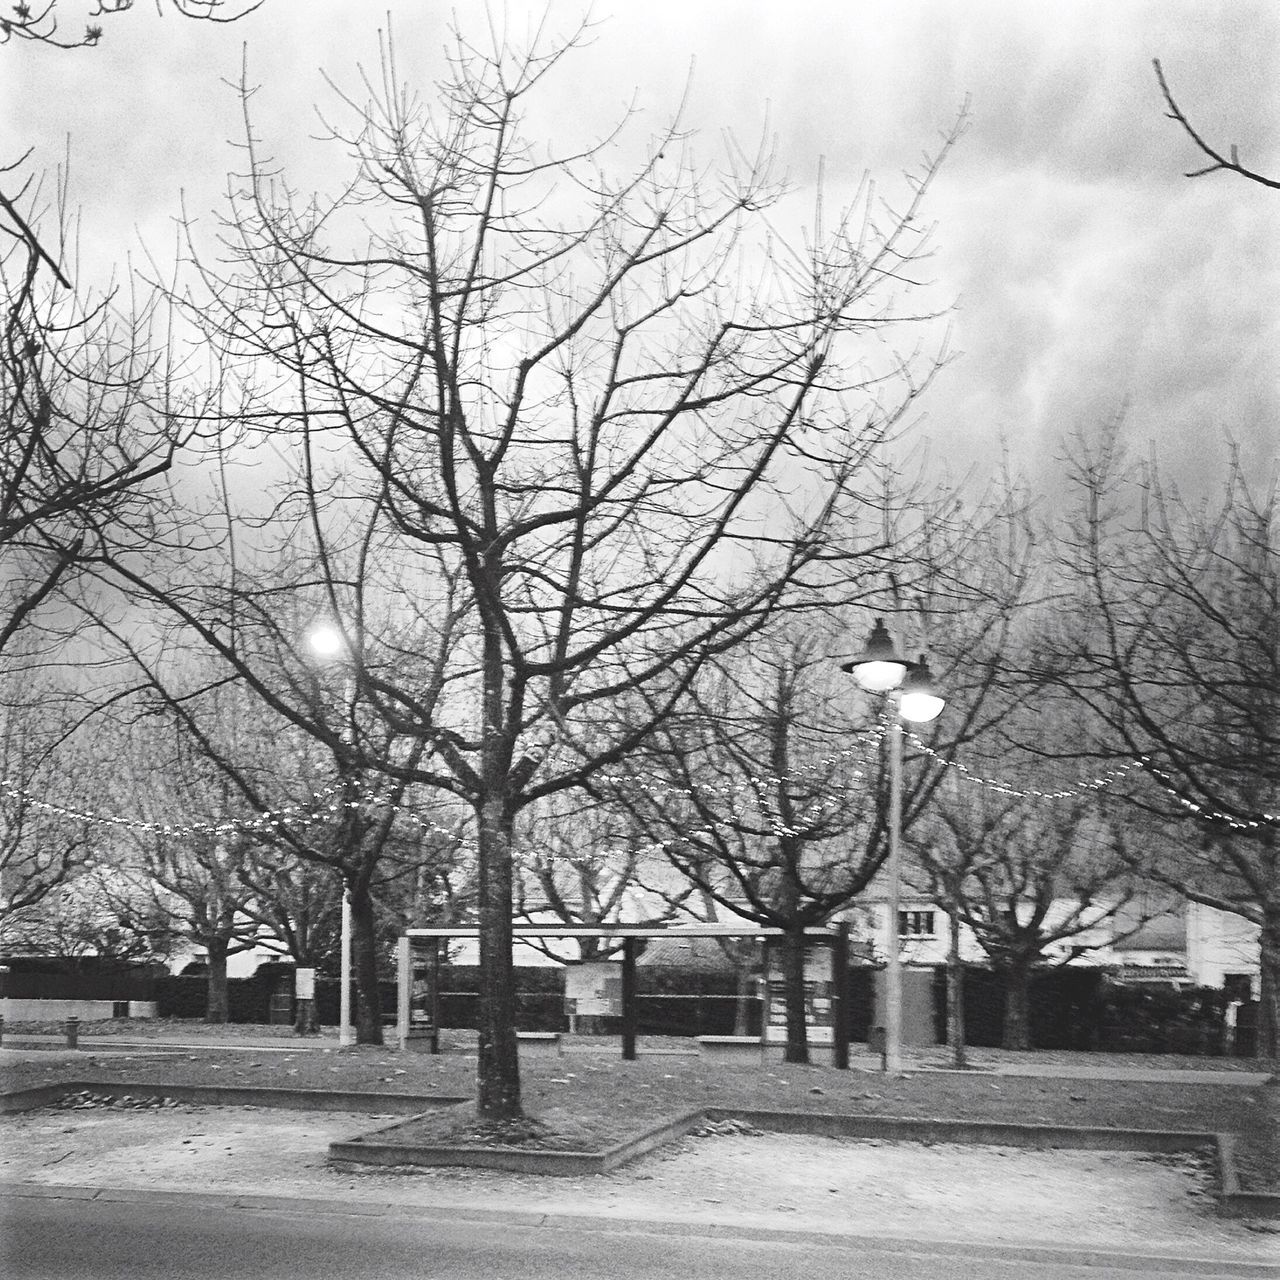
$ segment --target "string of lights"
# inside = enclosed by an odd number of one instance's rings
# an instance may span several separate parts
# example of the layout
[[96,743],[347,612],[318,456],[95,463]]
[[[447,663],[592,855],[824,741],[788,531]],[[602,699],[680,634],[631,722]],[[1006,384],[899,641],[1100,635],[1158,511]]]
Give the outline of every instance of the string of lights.
[[1047,790],[1031,787],[1019,787],[1009,782],[976,773],[961,761],[944,757],[911,730],[907,730],[907,736],[912,745],[946,769],[954,769],[966,781],[990,790],[1013,797],[1057,800],[1106,789],[1134,770],[1142,767],[1142,761],[1136,760],[1110,768],[1091,778],[1080,779],[1054,790]]
[[1263,812],[1255,817],[1243,817],[1237,814],[1233,814],[1193,801],[1179,792],[1169,775],[1151,761],[1150,757],[1142,756],[1138,763],[1153,780],[1177,802],[1203,820],[1221,823],[1235,830],[1254,830],[1271,826],[1280,826],[1280,813]]
[[344,789],[344,783],[335,783],[317,793],[310,804],[292,804],[253,815],[212,822],[161,822],[123,815],[101,813],[44,800],[13,780],[0,778],[0,793],[41,812],[79,822],[168,837],[202,835],[225,836],[240,833],[260,834],[290,825],[306,826],[335,816],[347,810],[368,809],[387,809],[431,834],[453,835],[454,831],[419,815],[407,806],[391,801],[388,795],[375,793],[341,799],[334,798]]
[[[80,822],[169,837],[245,833],[260,834],[293,824],[304,826],[330,819],[350,809],[386,809],[430,834],[453,836],[456,832],[377,792],[338,798],[345,785],[337,782],[317,793],[309,804],[290,804],[258,814],[215,822],[163,822],[117,814],[105,814],[45,800],[12,779],[0,779],[0,793],[35,810]],[[1280,813],[1265,812],[1249,818],[1191,800],[1179,791],[1170,776],[1145,755],[1052,790],[1022,786],[973,771],[962,761],[945,757],[908,728],[905,734],[914,747],[945,769],[956,771],[964,781],[1011,797],[1053,801],[1107,789],[1136,770],[1141,770],[1174,800],[1202,820],[1224,824],[1234,830],[1246,831],[1280,825]],[[818,823],[825,808],[841,799],[835,794],[814,795],[792,826],[785,824],[767,795],[793,784],[798,779],[766,773],[746,776],[725,790],[735,808],[741,807],[741,795],[746,790],[777,838],[801,837]],[[802,775],[829,777],[832,768],[856,759],[848,780],[861,780],[888,726],[884,721],[861,734],[852,746],[803,768]],[[631,774],[625,778],[658,803],[673,797],[695,798],[695,792],[653,775]]]

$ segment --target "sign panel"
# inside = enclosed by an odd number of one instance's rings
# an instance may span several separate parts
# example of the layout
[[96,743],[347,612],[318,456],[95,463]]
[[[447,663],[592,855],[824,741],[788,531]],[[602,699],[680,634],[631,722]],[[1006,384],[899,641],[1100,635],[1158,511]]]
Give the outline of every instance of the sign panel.
[[619,1017],[622,1013],[621,974],[619,964],[611,962],[588,962],[568,966],[565,973],[565,994],[567,1011],[579,1016],[602,1016]]
[[295,997],[299,1000],[315,1000],[315,978],[316,970],[312,968],[300,968],[295,969]]
[[[808,946],[805,955],[805,1013],[808,1043],[812,1045],[830,1045],[834,1039],[830,950],[823,946]],[[767,948],[768,970],[764,985],[765,1014],[763,1031],[765,1043],[782,1044],[786,1042],[786,1010],[781,948],[772,945]]]

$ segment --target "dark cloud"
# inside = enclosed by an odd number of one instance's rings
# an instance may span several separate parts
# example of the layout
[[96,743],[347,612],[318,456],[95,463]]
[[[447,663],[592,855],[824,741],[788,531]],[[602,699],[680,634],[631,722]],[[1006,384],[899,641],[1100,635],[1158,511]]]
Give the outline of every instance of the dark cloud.
[[[951,324],[963,356],[945,372],[927,409],[934,454],[989,466],[1007,439],[1014,461],[1046,480],[1062,436],[1124,410],[1135,440],[1149,440],[1180,476],[1194,477],[1227,434],[1239,440],[1259,468],[1280,457],[1275,303],[1280,277],[1275,228],[1280,196],[1224,175],[1187,181],[1197,157],[1162,108],[1149,60],[1159,55],[1183,104],[1209,136],[1280,172],[1280,10],[1268,0],[1206,6],[1198,0],[1030,5],[1023,0],[794,0],[785,6],[763,0],[653,0],[645,5],[615,4],[544,124],[556,139],[588,133],[635,94],[655,127],[677,100],[694,63],[689,122],[707,131],[707,152],[726,128],[750,142],[768,120],[796,183],[812,183],[821,154],[834,201],[870,169],[895,193],[894,176],[932,146],[968,96],[972,123],[929,202],[939,250],[926,269],[933,303],[960,299]],[[313,103],[328,96],[319,69],[358,87],[355,63],[377,64],[377,32],[391,8],[400,63],[428,89],[445,10],[408,0],[364,8],[335,0],[269,1],[246,24],[216,28],[133,12],[98,50],[74,54],[8,47],[0,101],[19,151],[31,143],[52,164],[69,133],[91,257],[119,262],[141,232],[153,246],[166,246],[181,189],[193,213],[210,209],[237,163],[238,105],[223,81],[237,78],[246,41],[259,129],[302,188],[334,179],[334,158],[316,147]],[[517,27],[543,5],[507,0],[506,10]],[[555,21],[571,20],[579,6],[557,5]]]

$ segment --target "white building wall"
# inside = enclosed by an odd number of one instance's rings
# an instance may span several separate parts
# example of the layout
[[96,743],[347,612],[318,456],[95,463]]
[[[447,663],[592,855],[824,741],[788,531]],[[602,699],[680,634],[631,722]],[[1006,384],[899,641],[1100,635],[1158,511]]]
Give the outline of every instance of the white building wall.
[[[1095,947],[1071,963],[1084,966],[1152,965],[1158,967],[1185,959],[1186,981],[1198,986],[1221,988],[1226,974],[1250,974],[1255,999],[1259,993],[1259,926],[1230,913],[1194,903],[1186,903],[1186,957],[1175,947],[1148,953],[1110,944],[1113,924],[1107,919],[1082,934],[1050,947],[1047,953],[1053,960],[1061,957],[1074,945],[1089,943]],[[901,959],[908,965],[931,966],[945,964],[949,947],[949,921],[947,913],[925,899],[903,896],[899,907],[903,913],[933,912],[933,932],[925,936],[902,936]],[[847,914],[853,940],[872,943],[876,957],[883,958],[886,942],[887,903],[875,900],[863,900]],[[960,950],[963,961],[982,964],[987,957],[966,925],[960,925]],[[1050,921],[1062,919],[1075,905],[1065,900],[1050,913]]]
[[1197,985],[1221,987],[1226,974],[1250,974],[1254,998],[1260,996],[1259,962],[1260,926],[1237,915],[1193,902],[1187,904],[1187,958],[1189,974]]

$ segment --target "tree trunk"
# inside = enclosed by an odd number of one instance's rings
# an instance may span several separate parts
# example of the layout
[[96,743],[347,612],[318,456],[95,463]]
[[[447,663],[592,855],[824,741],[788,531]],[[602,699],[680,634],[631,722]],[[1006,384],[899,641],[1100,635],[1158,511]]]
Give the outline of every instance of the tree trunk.
[[1027,1050],[1031,1048],[1030,1037],[1029,994],[1031,970],[1030,964],[1020,958],[1011,962],[1004,968],[1005,984],[1005,1002],[1002,1037],[1002,1048],[1014,1050]]
[[492,788],[478,811],[479,973],[479,1029],[477,1075],[477,1115],[484,1121],[505,1121],[522,1115],[513,968],[511,823],[501,791]]
[[352,888],[351,901],[353,972],[356,988],[356,1043],[381,1046],[384,1042],[382,1023],[381,995],[378,978],[377,946],[373,903],[366,886],[358,883]]
[[320,1031],[315,999],[304,1000],[300,999],[295,1001],[296,1011],[294,1030],[296,1035],[317,1035]]
[[960,953],[958,915],[954,910],[949,914],[950,930],[949,948],[947,958],[946,987],[947,1041],[952,1053],[952,1066],[957,1069],[967,1068],[964,996],[964,971]]
[[808,1049],[804,971],[805,965],[805,944],[803,928],[798,931],[789,929],[784,936],[782,950],[784,999],[786,1011],[786,1046],[784,1056],[785,1062],[805,1064],[810,1061]]
[[1280,904],[1266,904],[1270,909],[1265,907],[1260,937],[1260,1001],[1258,1013],[1256,1055],[1261,1058],[1275,1060],[1280,1058]]
[[205,1022],[211,1024],[226,1024],[229,1016],[229,1001],[227,971],[228,941],[223,938],[213,938],[206,941],[208,964]]

